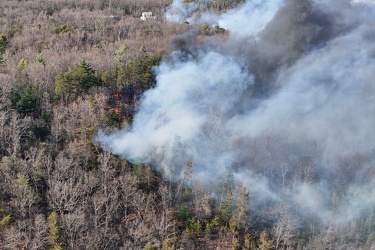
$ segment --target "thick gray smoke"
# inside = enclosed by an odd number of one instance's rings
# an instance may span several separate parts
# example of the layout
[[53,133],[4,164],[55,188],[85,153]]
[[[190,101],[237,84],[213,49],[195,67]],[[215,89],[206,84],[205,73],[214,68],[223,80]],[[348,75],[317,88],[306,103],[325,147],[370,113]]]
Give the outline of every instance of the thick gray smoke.
[[307,1],[301,0],[279,1],[249,1],[237,9],[220,16],[215,16],[215,21],[231,32],[228,41],[210,41],[204,44],[195,44],[193,34],[183,35],[171,44],[173,51],[155,70],[157,77],[157,85],[143,95],[138,112],[132,125],[110,135],[100,134],[97,139],[115,153],[123,156],[132,161],[150,164],[170,178],[180,179],[187,162],[193,162],[193,175],[205,183],[219,182],[230,168],[234,173],[235,180],[247,186],[253,196],[253,207],[260,207],[265,204],[282,204],[293,207],[295,213],[308,216],[315,215],[329,223],[346,223],[371,211],[375,204],[375,5],[361,1],[353,2],[347,1],[321,0]]

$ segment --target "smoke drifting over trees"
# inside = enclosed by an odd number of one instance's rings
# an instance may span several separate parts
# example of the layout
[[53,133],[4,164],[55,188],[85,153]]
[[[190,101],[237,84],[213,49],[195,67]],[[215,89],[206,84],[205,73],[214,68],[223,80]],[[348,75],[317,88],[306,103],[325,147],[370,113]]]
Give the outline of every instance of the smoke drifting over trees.
[[[175,180],[182,179],[188,162],[192,162],[193,167],[192,176],[214,188],[229,171],[233,172],[234,180],[247,187],[252,196],[252,215],[264,222],[278,220],[278,229],[283,228],[282,223],[298,228],[305,220],[314,225],[333,226],[348,225],[352,220],[361,218],[371,213],[375,205],[375,46],[374,26],[375,5],[368,3],[357,4],[349,1],[289,1],[248,1],[237,8],[223,15],[201,14],[197,21],[213,20],[230,33],[225,41],[212,39],[202,43],[197,42],[192,33],[182,35],[171,44],[172,51],[155,70],[158,85],[144,93],[132,125],[112,134],[100,134],[96,140],[105,145],[113,152],[124,156],[132,161],[146,163]],[[264,216],[264,210],[282,208],[276,217]]]
[[[134,249],[189,249],[243,250],[247,249],[302,250],[351,249],[360,250],[375,249],[374,84],[374,0],[337,1],[241,0],[63,0],[24,1],[8,0],[0,3],[0,249]],[[155,18],[144,20],[140,18],[144,11],[150,11]]]

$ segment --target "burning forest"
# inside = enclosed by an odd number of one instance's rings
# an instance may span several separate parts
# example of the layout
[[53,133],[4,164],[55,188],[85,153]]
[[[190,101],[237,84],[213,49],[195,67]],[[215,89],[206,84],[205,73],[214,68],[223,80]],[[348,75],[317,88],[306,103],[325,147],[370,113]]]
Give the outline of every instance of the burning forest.
[[[348,249],[375,250],[375,4],[373,0],[67,0],[20,1],[7,0],[0,3],[0,249],[110,249],[129,250],[215,249],[227,250]],[[152,13],[152,18],[141,19],[142,13]]]
[[[169,53],[155,70],[156,86],[143,94],[132,125],[112,134],[100,134],[97,138],[98,142],[105,144],[111,151],[132,161],[146,163],[172,180],[180,181],[186,178],[186,166],[189,161],[192,165],[187,186],[199,181],[210,191],[217,200],[223,200],[223,188],[229,190],[231,185],[245,187],[251,195],[249,219],[252,226],[272,225],[276,234],[288,229],[291,236],[303,231],[311,235],[343,230],[374,214],[375,200],[375,69],[374,22],[375,6],[373,2],[335,1],[247,1],[235,9],[221,15],[216,15],[205,12],[194,15],[205,3],[198,1],[186,4],[181,1],[174,2],[166,15],[170,21],[180,22],[217,24],[230,33],[226,40],[209,38],[203,42],[199,41],[197,32],[191,31],[172,40]],[[228,179],[227,186],[221,186]]]

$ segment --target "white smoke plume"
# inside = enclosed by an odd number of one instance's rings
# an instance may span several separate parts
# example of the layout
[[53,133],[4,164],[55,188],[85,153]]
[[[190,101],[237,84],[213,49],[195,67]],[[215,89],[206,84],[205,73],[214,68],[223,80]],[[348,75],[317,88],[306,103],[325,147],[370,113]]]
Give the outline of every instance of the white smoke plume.
[[375,1],[373,0],[352,0],[351,3],[354,4],[366,4],[364,5],[369,4],[375,4]]
[[[253,194],[253,207],[260,207],[266,204],[294,204],[294,212],[302,216],[314,214],[328,223],[344,223],[370,212],[375,205],[375,6],[370,3],[355,4],[351,1],[318,0],[310,1],[247,1],[244,5],[221,16],[213,17],[232,34],[227,41],[210,41],[202,45],[195,42],[192,34],[185,34],[171,42],[173,51],[155,70],[157,77],[157,85],[145,93],[140,102],[140,107],[131,126],[109,135],[103,132],[97,137],[97,141],[107,146],[114,153],[122,155],[131,161],[149,164],[171,178],[180,179],[187,162],[193,162],[193,176],[207,182],[218,181],[231,169],[234,173],[235,180],[244,183]],[[337,196],[340,202],[334,202]]]
[[182,23],[186,21],[193,20],[194,20],[193,16],[194,12],[195,12],[201,8],[199,7],[203,5],[202,4],[194,2],[187,2],[184,0],[175,0],[167,9],[165,16],[166,20],[170,22]]
[[254,0],[245,2],[245,4],[241,5],[237,8],[229,11],[220,15],[203,11],[207,10],[207,6],[214,0],[202,0],[191,2],[187,2],[183,0],[175,0],[167,9],[165,16],[167,21],[179,23],[187,22],[192,23],[205,23],[213,25],[217,25],[231,31],[233,33],[246,34],[248,35],[263,29],[266,23],[270,21],[275,13],[282,4],[283,0],[268,1],[260,0]]
[[268,1],[258,0],[254,0],[250,1],[246,1],[244,5],[240,5],[238,8],[231,10],[221,15],[215,15],[208,13],[203,14],[201,18],[198,22],[202,22],[207,23],[214,25],[218,24],[219,26],[224,28],[228,30],[232,33],[245,34],[249,35],[257,32],[263,29],[265,26],[272,18],[276,12],[282,5],[283,1],[281,0]]

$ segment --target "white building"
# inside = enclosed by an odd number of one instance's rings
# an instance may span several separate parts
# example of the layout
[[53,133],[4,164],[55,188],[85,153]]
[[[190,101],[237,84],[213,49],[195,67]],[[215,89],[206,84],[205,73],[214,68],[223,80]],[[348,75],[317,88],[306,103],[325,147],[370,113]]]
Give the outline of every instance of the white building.
[[157,17],[153,16],[152,17],[152,12],[143,12],[141,18],[141,19],[145,21],[147,19],[154,19]]

